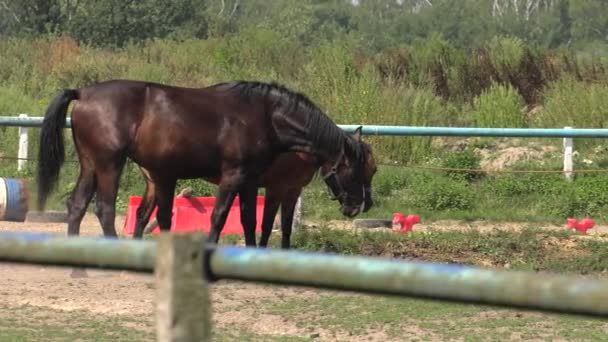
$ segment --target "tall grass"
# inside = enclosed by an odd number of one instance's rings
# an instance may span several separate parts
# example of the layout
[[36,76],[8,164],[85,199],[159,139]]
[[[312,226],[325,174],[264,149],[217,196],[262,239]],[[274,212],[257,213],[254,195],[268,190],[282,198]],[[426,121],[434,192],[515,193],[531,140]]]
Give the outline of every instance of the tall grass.
[[[339,41],[319,41],[305,45],[272,28],[261,28],[234,35],[203,40],[158,40],[113,50],[80,46],[68,37],[0,40],[0,115],[11,115],[23,112],[40,115],[60,88],[81,86],[106,79],[131,78],[184,86],[200,87],[223,81],[241,79],[278,81],[308,96],[337,123],[422,126],[549,127],[605,127],[608,119],[608,79],[604,61],[599,58],[581,60],[568,52],[534,50],[515,38],[503,37],[491,41],[475,52],[456,49],[440,36],[372,56],[362,53],[346,35]],[[373,144],[375,155],[380,163],[420,163],[435,152],[431,137],[364,137]],[[124,174],[119,201],[124,206],[127,194],[143,192],[143,182],[137,169],[130,166]],[[17,134],[15,128],[0,128],[2,136],[1,154],[15,156],[17,149]],[[57,202],[72,188],[79,165],[67,163],[57,194]],[[429,208],[444,207],[439,197],[447,194],[429,189],[424,201]],[[476,208],[468,194],[471,189],[463,185],[447,195],[463,193],[460,207]],[[179,184],[194,186],[199,194],[214,194],[214,186],[192,181],[184,181]],[[387,188],[405,189],[379,177],[378,181],[389,199],[396,195]],[[30,151],[36,156],[38,129],[32,129]],[[76,158],[69,133],[67,134],[68,160]],[[14,172],[13,166],[0,166],[8,175]],[[413,200],[406,206],[417,208]],[[525,113],[535,105],[535,111]]]
[[536,127],[557,127],[570,126],[582,128],[604,128],[608,127],[608,85],[604,84],[590,84],[567,76],[558,80],[550,85],[544,95],[545,99],[544,108],[535,120]]
[[[594,83],[588,83],[577,80],[571,76],[566,76],[550,84],[544,95],[544,106],[538,113],[534,120],[535,127],[555,127],[559,128],[567,126],[578,128],[608,128],[608,84]],[[577,149],[586,148],[598,145],[598,139],[576,139]]]
[[526,127],[528,124],[525,116],[523,100],[515,88],[509,85],[504,86],[496,83],[473,100],[472,122],[475,126],[482,127]]

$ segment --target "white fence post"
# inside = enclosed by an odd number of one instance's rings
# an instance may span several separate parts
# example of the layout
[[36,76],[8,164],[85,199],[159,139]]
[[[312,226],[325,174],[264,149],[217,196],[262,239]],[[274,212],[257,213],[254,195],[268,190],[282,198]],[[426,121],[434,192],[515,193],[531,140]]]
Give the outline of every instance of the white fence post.
[[302,196],[300,195],[297,200],[294,210],[294,215],[293,219],[292,228],[293,231],[297,230],[300,226],[301,222],[301,218]]
[[[28,155],[28,127],[19,127],[19,135],[18,158],[18,171],[22,171],[27,161]],[[26,118],[29,116],[26,114],[20,114],[18,118]]]
[[[573,173],[573,152],[574,146],[572,137],[566,137],[563,139],[564,155],[564,159],[563,163],[564,167],[563,169],[565,177],[567,181],[572,181]],[[564,127],[564,129],[570,129],[573,127]]]

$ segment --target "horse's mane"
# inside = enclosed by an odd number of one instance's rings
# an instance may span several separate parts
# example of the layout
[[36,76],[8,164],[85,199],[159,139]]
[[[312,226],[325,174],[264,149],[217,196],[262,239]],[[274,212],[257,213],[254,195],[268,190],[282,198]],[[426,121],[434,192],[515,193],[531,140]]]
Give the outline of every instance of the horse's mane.
[[[304,94],[293,91],[282,85],[275,82],[268,83],[252,81],[240,81],[232,83],[231,88],[248,97],[255,94],[271,99],[276,105],[280,106],[286,116],[293,115],[298,112],[306,114],[305,127],[308,133],[308,137],[312,142],[315,148],[328,152],[331,156],[339,153],[347,137],[344,131],[341,129]],[[353,146],[357,156],[362,154],[359,146]]]

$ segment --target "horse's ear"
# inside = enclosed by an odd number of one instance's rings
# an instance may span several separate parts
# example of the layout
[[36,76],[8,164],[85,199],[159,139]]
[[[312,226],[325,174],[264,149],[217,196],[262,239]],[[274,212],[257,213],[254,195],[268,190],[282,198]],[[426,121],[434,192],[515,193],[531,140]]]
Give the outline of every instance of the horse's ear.
[[361,141],[362,130],[362,126],[359,126],[355,131],[352,136],[357,142]]

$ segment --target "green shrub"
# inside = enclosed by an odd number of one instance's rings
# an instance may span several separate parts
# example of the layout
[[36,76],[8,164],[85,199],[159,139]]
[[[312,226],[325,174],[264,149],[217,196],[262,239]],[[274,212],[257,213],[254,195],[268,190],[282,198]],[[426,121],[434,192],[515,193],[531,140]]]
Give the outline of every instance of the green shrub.
[[412,57],[415,67],[411,71],[413,84],[421,86],[431,80],[433,85],[435,94],[445,99],[450,98],[451,93],[449,76],[451,67],[454,59],[459,52],[451,46],[449,42],[439,35],[434,34],[427,39],[421,40],[414,44],[412,51]]
[[489,178],[487,184],[488,190],[496,196],[505,198],[521,196],[522,195],[536,195],[545,196],[550,194],[562,186],[565,182],[562,175],[558,175],[552,174],[548,175],[544,174],[507,174],[505,175],[497,175]]
[[382,165],[379,169],[373,180],[373,188],[375,195],[380,196],[389,196],[392,192],[396,190],[400,190],[406,187],[409,182],[408,173],[402,167],[395,166]]
[[[376,99],[377,103],[366,117],[364,122],[393,125],[414,126],[441,126],[440,122],[450,118],[445,114],[444,107],[439,98],[429,89],[393,84],[388,84]],[[415,137],[384,137],[371,140],[377,154],[384,155],[390,161],[396,161],[410,163],[420,162],[432,150],[432,137],[425,136]],[[374,120],[374,116],[379,117]]]
[[410,196],[417,207],[428,210],[437,211],[468,210],[474,208],[474,192],[466,183],[445,177],[436,176],[432,177],[428,176],[423,176],[411,181]]
[[[562,128],[568,126],[575,128],[608,128],[608,85],[602,84],[592,84],[579,81],[572,77],[566,76],[553,83],[550,84],[544,95],[544,105],[542,109],[534,120],[535,127],[552,128],[550,127]],[[597,139],[575,139],[577,149],[585,148],[597,144]]]
[[598,219],[605,219],[608,206],[608,176],[602,175],[579,175],[574,182],[568,182],[564,181],[558,186],[553,187],[551,192],[545,202],[546,207],[552,214],[563,217],[574,217],[589,216]]
[[534,122],[537,127],[554,127],[561,128],[567,126],[571,126],[577,128],[604,128],[608,127],[608,85],[598,84],[591,84],[575,80],[573,77],[564,77],[550,84],[544,96],[544,107],[537,117]]
[[522,99],[516,89],[509,85],[505,86],[494,83],[490,88],[474,99],[473,103],[472,116],[473,124],[478,127],[526,127],[528,126],[525,114],[522,110],[524,104]]
[[516,75],[524,57],[525,47],[524,43],[520,38],[514,37],[501,37],[495,36],[486,44],[489,54],[490,59],[496,70],[499,74],[500,79],[507,81],[511,75]]
[[[444,156],[441,162],[441,166],[445,168],[458,169],[479,170],[481,169],[480,162],[481,158],[474,152],[470,149],[466,149],[460,152],[451,152]],[[483,172],[454,170],[448,170],[444,173],[449,177],[458,181],[462,181],[471,182],[483,178],[484,174]]]
[[195,196],[199,197],[200,196],[216,196],[217,192],[217,185],[200,179],[186,179],[182,180],[179,180],[176,186],[176,192],[182,191],[180,190],[185,187],[190,187],[193,191]]

